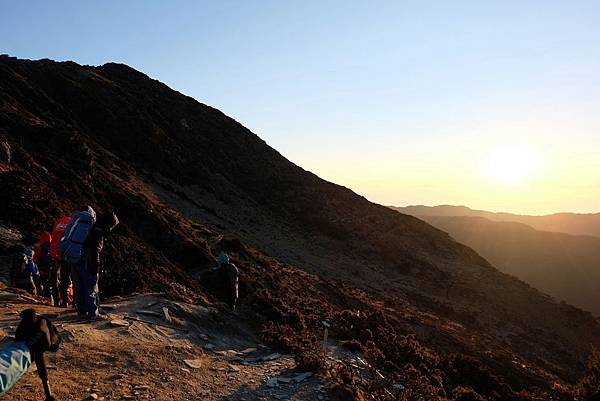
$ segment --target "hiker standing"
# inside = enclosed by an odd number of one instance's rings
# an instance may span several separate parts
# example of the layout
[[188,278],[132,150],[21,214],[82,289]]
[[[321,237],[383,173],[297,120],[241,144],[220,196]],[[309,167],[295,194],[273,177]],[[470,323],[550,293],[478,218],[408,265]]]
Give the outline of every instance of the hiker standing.
[[221,253],[218,258],[220,274],[227,294],[227,304],[235,311],[239,297],[239,288],[238,284],[239,278],[239,269],[234,264],[230,263],[230,259],[228,255],[224,253]]
[[60,242],[65,230],[72,218],[71,216],[61,216],[56,222],[53,228],[50,246],[50,255],[54,260],[55,265],[57,269],[57,274],[59,278],[60,306],[66,308],[69,303],[69,288],[71,285],[71,264],[62,260],[61,259],[59,249]]
[[120,223],[117,217],[113,212],[99,215],[83,245],[82,255],[80,260],[76,264],[75,268],[77,272],[79,283],[77,306],[79,315],[92,319],[99,318],[98,283],[100,268],[100,255],[104,246],[105,237]]
[[34,295],[41,293],[40,288],[40,275],[36,264],[34,263],[33,258],[35,253],[32,248],[34,241],[29,237],[25,237],[22,242],[26,246],[18,246],[14,255],[13,258],[10,270],[10,280],[12,286],[25,290]]
[[51,233],[43,232],[40,236],[38,245],[33,257],[33,262],[37,265],[40,275],[42,290],[42,296],[52,299],[54,305],[58,307],[59,303],[58,278],[58,273],[54,258],[52,258],[50,254],[52,239]]
[[82,206],[79,210],[70,220],[65,229],[59,245],[59,254],[62,262],[68,265],[67,270],[70,270],[70,276],[72,281],[73,299],[74,306],[78,307],[80,282],[79,273],[76,264],[82,259],[84,243],[89,235],[96,220],[96,214],[91,206]]

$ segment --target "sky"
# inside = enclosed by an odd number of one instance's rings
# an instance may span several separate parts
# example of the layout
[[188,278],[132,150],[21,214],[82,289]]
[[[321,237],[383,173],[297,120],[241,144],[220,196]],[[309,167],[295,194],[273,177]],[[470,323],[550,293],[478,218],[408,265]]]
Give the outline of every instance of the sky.
[[435,204],[458,204],[480,209],[542,215],[560,211],[600,212],[600,3],[596,1],[332,1],[73,1],[0,1],[0,53],[31,59],[47,58],[96,65],[111,61],[125,63],[204,103],[216,107],[242,123],[293,162],[323,178],[348,187],[371,200],[385,205]]

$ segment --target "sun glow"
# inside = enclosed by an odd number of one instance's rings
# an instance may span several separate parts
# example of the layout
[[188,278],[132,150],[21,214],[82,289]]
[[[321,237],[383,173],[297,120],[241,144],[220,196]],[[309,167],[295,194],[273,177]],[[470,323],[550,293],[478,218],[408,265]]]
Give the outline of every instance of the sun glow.
[[514,185],[524,183],[534,176],[538,167],[538,162],[533,152],[525,147],[514,145],[504,145],[498,147],[492,151],[487,160],[488,166],[488,173],[491,178],[498,183],[505,185]]

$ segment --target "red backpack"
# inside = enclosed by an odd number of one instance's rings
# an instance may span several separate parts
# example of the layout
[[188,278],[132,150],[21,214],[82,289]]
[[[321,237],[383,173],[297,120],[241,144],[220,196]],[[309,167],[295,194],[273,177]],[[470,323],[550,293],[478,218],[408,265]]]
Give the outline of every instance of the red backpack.
[[50,256],[56,259],[60,260],[60,256],[59,251],[60,241],[64,233],[65,229],[71,220],[72,216],[62,216],[56,221],[51,237]]

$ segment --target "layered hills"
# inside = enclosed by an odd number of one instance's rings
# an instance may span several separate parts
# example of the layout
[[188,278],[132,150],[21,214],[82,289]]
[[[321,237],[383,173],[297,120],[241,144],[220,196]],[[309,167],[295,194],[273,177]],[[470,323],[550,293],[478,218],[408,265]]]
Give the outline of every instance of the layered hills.
[[483,217],[493,221],[514,222],[525,224],[542,231],[561,232],[576,235],[588,235],[600,237],[600,213],[558,213],[547,215],[526,215],[498,212],[492,212],[472,209],[464,206],[443,205],[435,206],[430,206],[414,205],[416,206],[398,207],[392,207],[400,212],[416,216],[468,216]]
[[501,271],[510,274],[563,301],[600,315],[600,242],[600,238],[591,236],[577,236],[561,233],[540,231],[521,223],[492,221],[483,217],[460,216],[422,216],[424,220],[448,233],[458,241],[471,247],[488,260]]
[[[210,271],[220,250],[229,252],[242,271],[240,319],[249,319],[266,342],[295,353],[300,364],[331,379],[333,394],[341,399],[465,399],[516,400],[529,395],[570,399],[594,344],[600,345],[600,324],[591,314],[555,300],[512,276],[500,272],[476,252],[423,221],[370,202],[346,188],[326,181],[290,162],[238,122],[215,109],[204,105],[125,65],[111,63],[96,67],[47,60],[31,61],[0,56],[0,224],[8,230],[35,234],[48,227],[55,218],[87,203],[101,210],[115,210],[123,223],[109,241],[101,281],[105,296],[159,290],[174,298],[215,302],[219,296]],[[333,339],[361,353],[369,365],[368,372],[356,372],[352,366],[328,368],[320,342],[323,320],[329,320]]]

